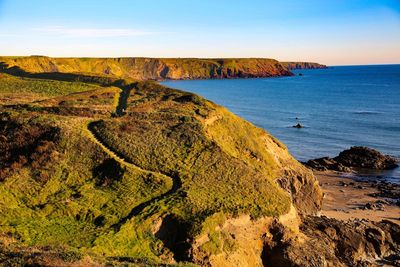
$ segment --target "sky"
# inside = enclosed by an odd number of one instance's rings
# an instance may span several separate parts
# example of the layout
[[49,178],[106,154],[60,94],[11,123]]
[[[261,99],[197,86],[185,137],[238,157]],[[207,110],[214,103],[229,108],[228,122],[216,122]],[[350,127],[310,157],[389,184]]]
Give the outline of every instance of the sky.
[[6,56],[41,55],[63,57],[201,57],[205,58],[246,57],[274,58],[283,61],[310,61],[333,65],[384,64],[400,63],[400,0],[288,0],[284,1],[270,0],[140,0],[71,0],[67,1],[55,0],[0,0],[0,55]]

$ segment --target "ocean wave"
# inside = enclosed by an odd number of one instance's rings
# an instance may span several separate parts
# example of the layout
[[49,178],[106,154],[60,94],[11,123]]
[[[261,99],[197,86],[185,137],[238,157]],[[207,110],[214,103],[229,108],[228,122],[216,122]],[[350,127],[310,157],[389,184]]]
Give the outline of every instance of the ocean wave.
[[354,111],[352,111],[350,112],[354,114],[365,115],[370,115],[383,114],[383,112],[374,111],[362,110],[358,110]]

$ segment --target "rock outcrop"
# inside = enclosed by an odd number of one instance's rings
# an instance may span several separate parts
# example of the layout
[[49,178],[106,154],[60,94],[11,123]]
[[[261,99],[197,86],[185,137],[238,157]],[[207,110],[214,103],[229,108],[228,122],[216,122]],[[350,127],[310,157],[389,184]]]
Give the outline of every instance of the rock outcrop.
[[373,222],[366,220],[342,221],[325,217],[318,217],[312,216],[298,217],[293,206],[290,212],[277,218],[266,217],[255,220],[251,220],[247,215],[237,218],[227,218],[212,226],[194,241],[192,250],[194,262],[202,266],[289,266],[304,267],[313,266],[317,267],[356,266],[398,266],[400,262],[400,226],[390,221]]
[[333,158],[325,157],[307,161],[305,164],[310,167],[317,170],[331,170],[343,172],[350,172],[354,169],[364,168],[367,169],[378,169],[376,170],[392,169],[398,167],[397,160],[391,156],[385,155],[376,150],[366,147],[355,146],[343,151],[337,156]]
[[338,156],[334,158],[337,162],[345,166],[350,167],[360,168],[377,169],[392,169],[398,167],[396,159],[388,155],[384,155],[378,151],[367,147],[354,146],[347,150],[342,151]]
[[304,163],[306,166],[310,167],[315,170],[322,171],[330,170],[342,172],[350,172],[353,170],[350,168],[345,166],[340,163],[338,163],[335,159],[328,157],[324,157],[320,158],[314,159],[308,161]]
[[297,171],[286,169],[285,173],[281,177],[277,182],[284,189],[291,194],[293,204],[297,210],[301,214],[317,214],[321,210],[322,206],[323,193],[319,186],[317,181],[312,173],[301,172],[301,174]]
[[304,126],[302,124],[298,123],[297,124],[292,126],[294,128],[304,128]]
[[[224,218],[224,220],[220,220],[219,224],[214,223],[215,227],[210,227],[194,240],[192,252],[194,262],[200,266],[216,266],[220,267],[241,266],[263,266],[262,256],[264,244],[263,241],[266,237],[272,235],[269,231],[274,225],[278,224],[283,227],[286,231],[290,231],[298,234],[300,221],[293,205],[288,213],[275,219],[271,217],[265,217],[253,220],[248,216],[242,216],[235,218]],[[214,216],[212,220],[216,221],[218,217]]]
[[264,266],[332,266],[399,266],[400,262],[400,226],[390,221],[372,222],[366,220],[345,222],[325,217],[305,217],[301,226],[299,234],[293,234],[280,224],[273,224],[269,231],[270,235],[266,235],[264,249],[262,255]]

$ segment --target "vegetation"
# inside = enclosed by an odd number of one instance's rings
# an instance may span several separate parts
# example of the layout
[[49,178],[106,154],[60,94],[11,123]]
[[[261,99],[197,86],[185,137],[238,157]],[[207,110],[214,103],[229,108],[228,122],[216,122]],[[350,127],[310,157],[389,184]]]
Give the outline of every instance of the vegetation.
[[[131,96],[128,103],[127,115],[118,121],[112,120],[104,120],[94,124],[94,130],[101,140],[123,157],[143,168],[163,173],[181,180],[183,188],[187,195],[194,212],[211,214],[219,210],[235,214],[245,211],[249,212],[255,217],[262,215],[278,215],[288,209],[289,198],[273,182],[277,175],[272,172],[276,167],[271,155],[263,148],[260,139],[257,144],[257,138],[252,139],[253,147],[243,143],[248,149],[247,153],[264,156],[264,162],[258,165],[265,166],[263,173],[257,171],[255,167],[240,159],[237,153],[232,152],[237,146],[229,141],[220,146],[217,138],[210,139],[207,135],[203,123],[204,118],[198,114],[200,109],[205,113],[212,112],[216,106],[199,97],[172,90],[167,90],[155,84],[151,87],[147,86],[131,90]],[[238,130],[243,123],[243,139],[250,132],[259,130],[239,119],[235,123],[227,119],[212,127],[214,135],[229,137],[230,124]],[[230,114],[221,113],[224,118],[229,118]],[[265,151],[263,155],[258,151]],[[236,135],[242,132],[236,131]]]
[[280,62],[283,66],[290,70],[297,69],[317,69],[328,68],[326,67],[328,66],[317,63],[309,62]]
[[1,94],[13,94],[30,93],[35,94],[39,96],[45,96],[50,97],[55,96],[64,95],[76,92],[80,92],[99,89],[99,86],[85,83],[75,82],[71,82],[51,80],[42,80],[26,78],[22,78],[9,75],[4,73],[0,73],[0,81],[1,79],[0,90]]
[[[249,213],[254,219],[263,216],[277,216],[287,212],[291,204],[290,196],[277,185],[276,180],[283,172],[281,158],[292,159],[284,146],[268,134],[200,96],[167,88],[152,82],[140,82],[82,75],[38,75],[19,73],[23,78],[0,73],[0,94],[19,91],[38,93],[42,98],[22,105],[11,98],[0,106],[0,146],[3,153],[0,157],[0,231],[13,242],[0,238],[0,247],[15,254],[28,246],[40,250],[44,245],[58,255],[60,248],[67,260],[79,262],[87,255],[100,262],[127,262],[153,264],[191,260],[187,251],[190,247],[188,242],[207,231],[210,241],[204,245],[204,250],[211,254],[235,249],[233,237],[211,230],[228,218]],[[85,65],[90,59],[80,59],[75,61]]]
[[[51,166],[44,164],[35,166],[29,163],[14,169],[3,181],[0,186],[0,213],[1,232],[9,233],[21,243],[32,246],[64,246],[86,250],[92,247],[95,240],[111,231],[113,226],[130,213],[133,208],[143,202],[166,191],[170,184],[161,177],[156,176],[125,166],[119,166],[117,170],[118,176],[111,177],[100,170],[112,160],[103,150],[90,140],[81,127],[86,122],[73,118],[55,122],[61,130],[60,138],[57,142],[55,152],[59,156],[51,161]],[[139,239],[137,245],[142,244],[141,249],[145,251],[142,240]],[[47,174],[45,181],[42,177],[43,172]],[[42,117],[45,123],[51,123],[47,119]],[[27,157],[32,158],[35,152]]]
[[99,76],[120,77],[144,80],[173,79],[195,79],[218,78],[257,77],[286,76],[294,75],[274,59],[261,59],[257,58],[243,59],[207,59],[185,58],[171,58],[167,59],[161,58],[53,58],[41,56],[33,56],[29,57],[0,57],[0,68],[15,70],[16,68],[31,73],[81,73]]

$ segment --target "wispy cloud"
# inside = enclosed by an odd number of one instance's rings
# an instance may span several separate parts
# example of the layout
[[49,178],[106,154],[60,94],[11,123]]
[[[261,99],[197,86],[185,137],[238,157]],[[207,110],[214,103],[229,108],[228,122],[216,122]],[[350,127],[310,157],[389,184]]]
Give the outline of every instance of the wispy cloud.
[[55,27],[45,27],[41,28],[33,28],[32,31],[38,32],[65,37],[71,37],[69,38],[80,37],[78,38],[87,37],[102,37],[100,38],[109,37],[118,37],[139,36],[157,34],[157,32],[144,31],[135,29],[125,28],[77,28]]

